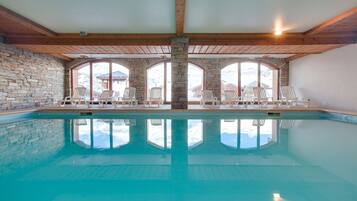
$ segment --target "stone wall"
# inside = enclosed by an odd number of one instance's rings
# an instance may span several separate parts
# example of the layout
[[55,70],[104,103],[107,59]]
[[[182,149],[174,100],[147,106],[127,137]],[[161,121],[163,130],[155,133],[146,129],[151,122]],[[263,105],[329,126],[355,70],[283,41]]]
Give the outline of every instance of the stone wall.
[[62,61],[51,56],[34,53],[11,46],[2,44],[0,44],[0,111],[38,107],[52,104],[57,101],[63,99],[64,91],[64,65]]
[[[196,65],[204,69],[205,73],[204,84],[204,88],[208,89],[213,91],[214,95],[220,98],[220,92],[221,84],[220,79],[221,73],[221,69],[230,64],[237,62],[248,61],[252,61],[251,59],[245,58],[188,58],[188,62]],[[119,59],[108,59],[108,61],[112,61],[120,64],[130,69],[129,85],[137,88],[137,97],[140,102],[144,100],[146,96],[146,69],[158,63],[165,61],[169,61],[171,59],[159,58],[140,58],[134,59],[132,58],[128,59],[123,58]],[[263,58],[254,60],[254,61],[258,62],[262,62],[270,65],[278,69],[279,69],[279,83],[281,86],[285,86],[289,84],[289,62],[284,59]],[[66,70],[69,73],[65,73],[70,75],[70,69],[79,65],[94,60],[92,59],[77,59],[73,61],[66,64]],[[67,94],[65,95],[69,95],[70,91],[71,84],[70,80],[70,76],[67,76],[66,82],[66,86],[70,86],[66,90]]]

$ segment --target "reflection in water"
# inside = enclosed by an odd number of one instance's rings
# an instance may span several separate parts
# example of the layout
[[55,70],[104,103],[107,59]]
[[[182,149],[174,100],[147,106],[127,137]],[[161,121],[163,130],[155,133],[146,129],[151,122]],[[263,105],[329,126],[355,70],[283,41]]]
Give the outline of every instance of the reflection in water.
[[252,149],[264,147],[277,141],[277,124],[276,120],[241,120],[227,119],[223,119],[220,124],[221,130],[221,143],[229,147],[235,148],[246,149]]
[[203,124],[201,120],[188,120],[188,124],[187,139],[187,144],[189,148],[193,148],[198,146],[199,145],[203,142]]
[[147,122],[147,141],[151,144],[161,149],[170,149],[171,147],[171,120],[167,119],[148,119]]
[[85,148],[104,149],[117,148],[124,145],[128,144],[130,140],[129,125],[127,124],[128,120],[118,119],[109,120],[105,119],[74,119],[73,122],[73,142]]

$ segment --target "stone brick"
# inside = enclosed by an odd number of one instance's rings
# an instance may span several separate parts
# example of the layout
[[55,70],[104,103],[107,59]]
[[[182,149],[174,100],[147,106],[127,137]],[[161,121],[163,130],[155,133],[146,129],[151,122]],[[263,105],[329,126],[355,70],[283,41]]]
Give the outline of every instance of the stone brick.
[[37,106],[44,106],[51,105],[59,100],[63,99],[64,89],[64,63],[60,60],[48,55],[34,53],[7,45],[3,44],[0,44],[0,100],[7,100],[0,102],[0,111],[28,108],[31,108]]

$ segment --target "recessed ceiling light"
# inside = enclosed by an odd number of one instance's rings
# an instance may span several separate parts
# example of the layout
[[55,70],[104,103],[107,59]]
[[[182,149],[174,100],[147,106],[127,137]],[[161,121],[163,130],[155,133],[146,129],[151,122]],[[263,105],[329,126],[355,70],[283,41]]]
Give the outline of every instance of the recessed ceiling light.
[[275,30],[274,35],[277,36],[281,36],[283,32],[281,31],[283,30]]

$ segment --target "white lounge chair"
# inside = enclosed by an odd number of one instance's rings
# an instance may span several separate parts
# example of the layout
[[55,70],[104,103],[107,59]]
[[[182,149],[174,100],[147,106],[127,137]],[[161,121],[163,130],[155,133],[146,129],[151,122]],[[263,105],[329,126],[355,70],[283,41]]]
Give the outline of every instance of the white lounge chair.
[[256,95],[255,97],[253,87],[247,86],[246,85],[242,91],[241,101],[246,107],[248,103],[249,104],[254,104],[254,103],[256,99]]
[[212,91],[210,90],[202,90],[201,94],[201,98],[200,103],[204,108],[206,105],[206,103],[211,103],[213,105],[218,105],[219,103],[219,102],[218,98],[214,96]]
[[74,89],[73,94],[72,96],[68,96],[64,98],[64,100],[60,102],[61,107],[62,106],[68,104],[77,105],[82,103],[86,104],[86,95],[87,89],[84,87],[77,87],[75,88]]
[[300,104],[304,105],[305,107],[310,105],[310,100],[308,99],[303,100],[299,100],[299,99],[296,95],[294,88],[290,86],[282,86],[281,88],[280,86],[281,102],[284,103],[289,106],[291,105],[296,106]]
[[132,87],[128,87],[126,88],[125,88],[123,96],[120,102],[123,104],[136,105],[138,104],[138,102],[136,98],[136,88]]
[[232,90],[224,90],[224,100],[222,102],[223,104],[227,104],[232,107],[234,104],[238,104],[240,101],[240,99],[236,91]]
[[114,103],[113,94],[114,96],[114,91],[112,90],[106,90],[102,91],[102,92],[99,97],[95,99],[88,102],[89,106],[91,104],[97,103],[103,106],[104,108],[104,104],[108,104],[109,103],[113,104]]
[[150,97],[149,95],[148,100],[144,101],[145,106],[148,105],[149,105],[150,108],[152,106],[150,105],[157,104],[158,108],[161,105],[163,101],[162,96],[162,88],[160,87],[154,87],[150,89]]
[[268,97],[266,91],[266,89],[261,87],[255,87],[253,88],[255,99],[255,101],[260,105],[268,105],[270,103],[274,104],[279,102],[273,100],[273,97]]

